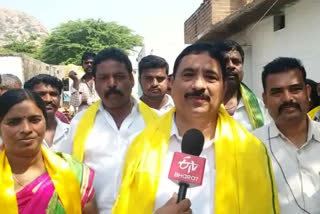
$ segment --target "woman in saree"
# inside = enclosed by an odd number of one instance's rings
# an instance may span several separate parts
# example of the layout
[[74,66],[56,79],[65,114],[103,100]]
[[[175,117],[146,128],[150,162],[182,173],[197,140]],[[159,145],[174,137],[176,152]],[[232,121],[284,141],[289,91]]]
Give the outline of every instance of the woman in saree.
[[40,97],[36,94],[30,91],[22,89],[9,91],[0,97],[0,135],[3,141],[3,150],[0,154],[0,207],[1,213],[12,214],[77,214],[98,213],[94,197],[93,180],[94,173],[91,169],[76,161],[70,156],[60,153],[53,153],[41,145],[43,140],[46,129],[46,112],[45,105]]

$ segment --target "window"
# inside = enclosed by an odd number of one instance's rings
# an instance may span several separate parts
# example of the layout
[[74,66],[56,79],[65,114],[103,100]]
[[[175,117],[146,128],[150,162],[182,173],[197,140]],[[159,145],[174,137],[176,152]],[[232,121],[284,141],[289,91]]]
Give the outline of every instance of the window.
[[274,18],[274,31],[277,31],[282,29],[285,28],[285,16],[282,12],[281,14],[275,15]]

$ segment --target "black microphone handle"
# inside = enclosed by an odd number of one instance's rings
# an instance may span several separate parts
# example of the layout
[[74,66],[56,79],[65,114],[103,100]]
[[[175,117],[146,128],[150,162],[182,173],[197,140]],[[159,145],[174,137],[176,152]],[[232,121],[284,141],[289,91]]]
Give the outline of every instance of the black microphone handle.
[[184,200],[186,196],[187,189],[189,186],[189,184],[181,182],[180,184],[179,182],[179,190],[178,194],[177,203],[178,203],[182,200]]

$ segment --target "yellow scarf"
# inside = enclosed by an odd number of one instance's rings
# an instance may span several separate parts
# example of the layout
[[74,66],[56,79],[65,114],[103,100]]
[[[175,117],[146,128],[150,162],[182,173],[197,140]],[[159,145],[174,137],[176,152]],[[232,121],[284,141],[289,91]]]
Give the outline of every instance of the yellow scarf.
[[[81,205],[80,186],[74,174],[69,167],[68,163],[52,152],[42,146],[41,151],[46,169],[54,185],[56,191],[61,201],[65,211],[69,214],[81,214]],[[12,214],[18,214],[18,208],[13,179],[10,165],[6,156],[5,151],[0,152],[0,205],[1,213]]]
[[312,109],[312,110],[308,112],[308,116],[312,119],[310,120],[314,120],[317,113],[320,109],[320,106],[318,106]]
[[[215,163],[216,167],[215,206],[214,214],[274,214],[279,213],[279,208],[275,184],[270,160],[266,149],[262,143],[245,129],[232,119],[223,107],[220,107],[215,136]],[[141,134],[136,137],[128,150],[124,166],[122,182],[118,196],[112,212],[114,214],[134,213],[145,214],[151,214],[153,211],[159,180],[163,166],[163,160],[167,152],[173,114],[176,110],[174,109],[152,124],[148,125]]]
[[[101,99],[90,106],[83,115],[77,127],[73,142],[73,153],[72,155],[81,162],[83,162],[85,150],[85,143],[90,132],[93,127],[95,122],[95,118],[99,108],[101,101]],[[153,121],[159,117],[151,108],[141,101],[138,101],[139,109],[140,112],[146,124],[147,124],[152,121]]]

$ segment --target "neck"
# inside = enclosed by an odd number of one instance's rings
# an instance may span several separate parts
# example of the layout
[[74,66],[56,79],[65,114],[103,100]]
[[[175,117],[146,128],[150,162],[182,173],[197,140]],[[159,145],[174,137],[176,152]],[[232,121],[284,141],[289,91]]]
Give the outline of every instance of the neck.
[[81,78],[87,82],[91,80],[93,80],[93,74],[91,73],[87,73]]
[[49,116],[48,114],[47,125],[47,130],[55,130],[57,125],[57,122],[55,118],[55,115]]
[[295,121],[296,122],[284,123],[276,123],[276,125],[280,132],[286,136],[297,148],[299,148],[303,145],[304,145],[307,140],[308,134],[308,120],[306,116],[304,119]]
[[228,113],[232,116],[236,110],[240,99],[241,98],[241,94],[240,94],[239,90],[236,90],[232,93],[226,93],[224,99],[224,105]]
[[11,169],[12,173],[17,174],[22,174],[27,171],[30,167],[41,168],[39,169],[44,169],[44,163],[42,157],[41,151],[39,148],[39,150],[36,154],[36,155],[28,157],[22,157],[19,155],[10,154],[6,153]]
[[187,131],[192,128],[195,128],[202,132],[206,141],[210,140],[214,138],[215,134],[217,119],[218,115],[216,114],[214,117],[210,116],[200,116],[189,117],[191,116],[185,117],[184,116],[177,113],[176,114],[176,124],[178,128],[179,135],[182,136]]
[[120,129],[122,123],[126,117],[130,114],[133,106],[133,100],[132,102],[130,98],[127,103],[119,107],[113,108],[107,108],[104,106],[105,109],[110,113],[114,120],[119,130],[119,127]]
[[161,97],[150,97],[143,95],[140,99],[150,107],[155,109],[160,110],[168,101],[168,97],[165,95],[164,95]]

